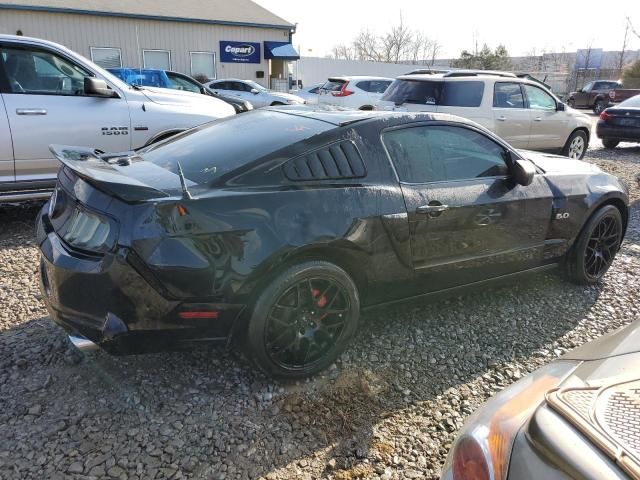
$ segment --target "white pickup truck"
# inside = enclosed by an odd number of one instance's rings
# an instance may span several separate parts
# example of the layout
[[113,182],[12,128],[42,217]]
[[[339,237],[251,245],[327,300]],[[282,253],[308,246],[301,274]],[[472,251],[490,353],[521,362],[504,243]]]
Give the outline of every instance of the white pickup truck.
[[91,146],[106,152],[126,151],[147,145],[189,128],[220,118],[236,114],[234,108],[221,100],[192,93],[157,88],[129,86],[108,72],[76,53],[60,45],[43,40],[18,36],[0,35],[0,201],[17,201],[47,197],[54,185],[59,164],[49,150],[49,144],[61,144]]

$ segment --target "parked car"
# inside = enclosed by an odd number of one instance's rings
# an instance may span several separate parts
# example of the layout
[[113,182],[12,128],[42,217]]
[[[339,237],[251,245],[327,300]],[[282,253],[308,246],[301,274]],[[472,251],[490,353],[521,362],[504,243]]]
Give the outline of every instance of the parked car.
[[128,154],[102,155],[92,148],[52,146],[63,165],[55,194],[40,212],[37,224],[42,295],[52,317],[77,340],[92,342],[113,353],[130,353],[198,342],[237,342],[258,367],[273,377],[288,379],[307,377],[328,367],[346,347],[358,328],[359,309],[427,294],[439,293],[561,266],[575,283],[598,283],[612,263],[624,235],[629,215],[627,190],[622,182],[591,164],[550,155],[516,151],[497,136],[467,120],[446,115],[342,111],[315,111],[293,107],[271,107],[217,121]]
[[323,82],[308,87],[293,91],[292,93],[301,98],[305,101],[305,104],[314,105],[318,103],[319,91],[322,86],[325,83]]
[[108,68],[107,71],[113,74],[127,84],[133,86],[144,86],[164,88],[172,88],[170,80],[164,70],[156,69],[138,68],[126,67],[124,68]]
[[270,90],[255,82],[250,80],[226,79],[211,82],[207,85],[214,93],[243,99],[250,102],[256,108],[274,105],[291,105],[304,104],[304,100],[298,96],[287,93],[278,92]]
[[610,80],[599,80],[590,82],[583,87],[574,92],[570,92],[567,97],[566,103],[573,108],[584,108],[593,109],[594,113],[599,114],[608,106],[610,101],[609,94],[612,90],[622,88],[622,84],[616,81]]
[[43,40],[19,36],[0,35],[0,201],[14,201],[48,197],[55,184],[59,163],[49,150],[49,144],[62,143],[92,146],[103,151],[125,151],[146,145],[184,130],[235,113],[231,106],[215,98],[200,98],[193,94],[149,87],[131,87],[105,70],[62,46]]
[[386,90],[393,81],[393,79],[382,77],[360,76],[342,76],[340,77],[331,77],[324,83],[319,92],[318,103],[353,109],[368,110],[373,110],[375,106],[379,101]]
[[608,108],[601,113],[596,128],[596,134],[602,141],[604,147],[610,149],[614,148],[621,142],[629,142],[640,143],[640,94],[622,102],[616,106]]
[[229,104],[235,109],[236,113],[242,113],[254,109],[250,102],[234,97],[217,94],[212,91],[207,87],[188,75],[182,73],[165,70],[155,69],[146,69],[123,68],[119,69],[106,69],[125,82],[132,85],[147,86],[153,86],[207,95],[223,101]]
[[453,71],[443,74],[407,75],[398,77],[385,93],[376,108],[383,110],[406,111],[428,111],[454,114],[473,120],[492,131],[515,147],[535,150],[559,152],[572,158],[581,159],[586,152],[591,132],[591,119],[586,115],[568,107],[550,92],[537,82],[508,73],[476,71]]
[[640,94],[640,89],[635,89],[617,88],[609,91],[609,100],[608,105],[615,105],[633,97]]
[[636,321],[623,328],[582,346],[527,376],[503,390],[470,416],[458,434],[443,469],[441,480],[503,480],[640,479],[640,460],[638,446],[640,418],[640,322]]

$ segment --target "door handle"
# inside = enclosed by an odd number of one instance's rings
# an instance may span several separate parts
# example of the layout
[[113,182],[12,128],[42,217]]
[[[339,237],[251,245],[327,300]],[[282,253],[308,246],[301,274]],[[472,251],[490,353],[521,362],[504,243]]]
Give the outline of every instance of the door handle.
[[502,122],[506,121],[506,117],[504,115],[499,117],[498,116],[497,120]]
[[543,121],[542,120],[542,118],[541,117],[538,117],[534,118],[534,121],[539,122]]
[[47,115],[47,111],[46,109],[34,108],[18,108],[20,109],[16,109],[16,114],[19,115]]
[[423,214],[440,213],[445,211],[449,209],[448,205],[439,204],[437,205],[426,205],[420,206],[416,208],[416,213],[419,214]]

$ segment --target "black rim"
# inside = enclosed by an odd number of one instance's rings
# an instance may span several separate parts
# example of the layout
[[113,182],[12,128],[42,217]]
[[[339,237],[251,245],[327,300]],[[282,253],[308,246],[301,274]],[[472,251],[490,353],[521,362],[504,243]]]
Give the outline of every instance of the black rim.
[[601,219],[597,225],[592,231],[587,244],[585,255],[585,270],[588,276],[592,278],[598,278],[604,274],[611,264],[617,251],[620,235],[620,227],[616,217],[608,216]]
[[268,356],[278,365],[287,369],[302,369],[320,361],[334,349],[350,320],[351,308],[349,297],[340,284],[329,278],[314,277],[300,281],[286,290],[276,301],[270,312],[266,323],[265,344]]

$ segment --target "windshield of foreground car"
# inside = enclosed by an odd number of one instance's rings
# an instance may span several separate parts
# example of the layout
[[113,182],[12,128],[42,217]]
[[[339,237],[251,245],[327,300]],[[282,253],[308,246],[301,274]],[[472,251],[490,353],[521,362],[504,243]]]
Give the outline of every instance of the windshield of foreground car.
[[179,162],[187,179],[199,185],[209,184],[225,174],[288,146],[333,128],[332,124],[305,117],[267,110],[258,110],[215,121],[195,128],[165,141],[138,151],[138,155],[143,159],[177,174]]

